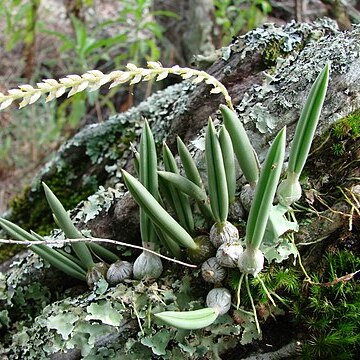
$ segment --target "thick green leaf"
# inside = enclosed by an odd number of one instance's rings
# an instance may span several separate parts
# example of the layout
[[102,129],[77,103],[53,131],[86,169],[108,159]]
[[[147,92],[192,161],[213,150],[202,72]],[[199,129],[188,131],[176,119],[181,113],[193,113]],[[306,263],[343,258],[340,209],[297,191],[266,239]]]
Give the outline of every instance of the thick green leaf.
[[[72,222],[67,212],[61,203],[55,195],[45,183],[43,183],[45,194],[49,205],[59,225],[64,232],[67,238],[72,239],[83,238],[82,234],[76,228]],[[81,242],[71,244],[72,248],[80,260],[87,269],[93,268],[94,264],[91,254],[86,244]]]
[[213,124],[211,118],[209,118],[207,131],[205,137],[205,151],[207,167],[208,186],[209,188],[210,204],[214,217],[218,223],[223,223],[227,220],[229,205],[227,182],[224,164],[223,157],[219,141]]
[[[85,281],[86,279],[86,272],[78,264],[67,257],[63,255],[56,250],[45,245],[33,245],[29,248],[53,266],[57,268],[67,274],[71,276],[79,279]],[[9,235],[15,239],[22,241],[36,241],[39,239],[37,237],[29,233],[18,226],[5,219],[0,219],[0,224],[3,228]]]
[[269,216],[282,169],[284,159],[286,139],[286,128],[284,127],[276,137],[269,150],[262,168],[259,180],[255,189],[254,199],[250,209],[246,230],[246,242],[248,247],[252,249],[258,249],[262,241]]
[[99,257],[104,260],[111,262],[116,262],[120,258],[111,251],[104,247],[99,244],[92,242],[91,242],[87,244],[93,252]]
[[236,182],[235,165],[234,152],[232,143],[231,138],[228,132],[224,126],[222,126],[219,133],[219,138],[221,149],[223,155],[227,184],[228,191],[229,203],[232,203],[235,199]]
[[[158,188],[157,165],[157,158],[155,142],[151,131],[147,121],[145,120],[140,142],[139,153],[139,180],[152,195],[158,200]],[[156,233],[154,227],[149,218],[142,208],[140,208],[140,228],[142,240],[143,243],[156,243]]]
[[222,114],[225,126],[228,131],[231,138],[234,150],[236,156],[241,169],[245,177],[250,184],[254,186],[258,180],[259,177],[260,167],[256,153],[252,146],[244,128],[240,120],[237,116],[235,112],[224,105],[220,105],[220,109]]
[[198,204],[200,210],[204,216],[208,218],[213,219],[212,211],[208,203],[208,197],[204,189],[200,187],[188,179],[180,175],[171,172],[163,171],[158,171],[158,175],[167,182],[171,184],[177,188],[177,189],[186,194],[195,200]]
[[[180,224],[190,233],[192,233],[194,229],[194,222],[191,208],[188,196],[181,192],[171,185],[169,185],[170,195],[171,196],[175,211],[179,219]],[[179,174],[179,170],[177,166],[176,161],[166,143],[163,143],[163,155],[164,167],[166,171],[171,172],[175,174]]]
[[163,231],[174,240],[180,244],[188,248],[197,249],[197,246],[190,235],[186,231],[183,227],[176,222],[156,200],[142,184],[136,179],[124,170],[122,172],[126,186],[140,207],[143,208],[152,221]]
[[185,329],[189,330],[200,329],[206,327],[210,325],[215,321],[218,316],[218,312],[213,308],[205,308],[197,310],[182,312],[168,311],[160,313],[153,314],[158,318],[167,324],[175,327],[181,329]]
[[203,185],[200,174],[194,161],[189,151],[185,145],[182,141],[180,137],[177,137],[177,147],[179,155],[180,158],[187,178],[195,184],[201,188],[203,188]]
[[309,95],[304,106],[298,123],[296,128],[294,137],[289,156],[288,173],[296,173],[298,177],[299,177],[304,166],[307,158],[318,122],[324,101],[327,89],[329,76],[330,66],[328,62],[318,76],[311,88]]

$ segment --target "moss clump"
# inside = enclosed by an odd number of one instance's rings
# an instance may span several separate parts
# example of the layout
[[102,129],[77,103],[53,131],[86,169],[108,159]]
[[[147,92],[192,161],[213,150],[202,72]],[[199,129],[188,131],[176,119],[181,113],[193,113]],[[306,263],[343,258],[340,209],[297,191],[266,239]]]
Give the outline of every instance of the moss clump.
[[[276,264],[272,264],[266,273],[260,273],[259,276],[264,282],[271,293],[275,293],[283,299],[283,304],[276,304],[285,311],[286,319],[292,318],[292,324],[287,331],[294,337],[301,335],[302,340],[301,359],[355,359],[360,350],[360,285],[359,281],[360,275],[350,279],[346,279],[346,275],[354,273],[360,269],[360,257],[348,250],[335,249],[327,252],[316,270],[311,274],[312,284],[303,284],[301,271]],[[276,317],[276,326],[280,328],[284,318],[278,316],[278,308],[273,308],[257,277],[251,281],[251,288],[256,300],[258,315],[262,322],[266,322],[262,326],[265,335],[272,317]],[[234,272],[229,279],[230,284],[236,291],[239,279],[238,273]],[[241,296],[242,305],[250,306],[250,302],[246,293],[242,291]]]
[[20,252],[23,247],[21,245],[17,245],[1,244],[0,249],[0,262],[9,259],[15,255],[16,253]]
[[353,149],[352,145],[354,141],[358,139],[360,135],[360,110],[356,110],[356,111],[338,121],[331,127],[330,132],[330,139],[332,143],[331,147],[332,154],[336,156],[342,156],[348,151]]
[[264,64],[268,67],[276,66],[278,57],[284,55],[284,53],[281,49],[281,42],[279,41],[274,40],[270,42],[269,43],[264,50],[262,55]]
[[297,326],[304,326],[307,336],[302,352],[302,359],[355,359],[360,350],[360,285],[356,280],[344,281],[339,281],[339,278],[347,274],[351,274],[360,269],[360,258],[346,250],[336,250],[325,255],[322,267],[313,277],[313,281],[323,285],[310,285],[306,292],[302,291],[302,296],[294,301],[292,305],[296,320]]
[[343,140],[349,138],[355,140],[360,136],[360,109],[359,109],[342,119],[336,122],[333,126],[331,130],[331,134],[334,139]]

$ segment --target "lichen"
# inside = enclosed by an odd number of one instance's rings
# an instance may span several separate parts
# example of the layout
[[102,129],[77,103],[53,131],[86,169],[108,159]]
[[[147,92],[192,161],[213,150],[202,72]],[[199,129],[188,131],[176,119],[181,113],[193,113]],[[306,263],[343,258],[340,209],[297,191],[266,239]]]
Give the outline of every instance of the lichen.
[[73,219],[76,222],[81,221],[86,224],[89,221],[95,218],[103,210],[106,214],[114,203],[115,200],[120,198],[124,195],[124,191],[123,187],[120,183],[115,189],[110,187],[106,189],[101,185],[98,190],[77,206],[74,210],[75,215]]
[[[49,270],[49,265],[45,264],[41,259],[33,254],[25,253],[19,256],[17,260],[13,262],[11,271],[5,274],[0,273],[0,302],[3,315],[8,319],[8,323],[0,322],[0,327],[16,329],[24,325],[28,325],[32,323],[32,319],[41,313],[42,309],[51,302],[51,293],[49,288],[43,281],[41,274]],[[7,339],[9,334],[4,338]]]
[[30,359],[48,359],[51,354],[79,349],[83,359],[102,359],[105,352],[118,358],[141,359],[146,355],[150,359],[152,353],[163,359],[172,359],[176,355],[186,359],[192,359],[208,355],[213,356],[236,346],[238,337],[243,333],[245,343],[255,335],[251,332],[255,329],[252,317],[245,314],[241,325],[234,324],[229,315],[221,316],[205,333],[201,330],[193,332],[166,328],[151,315],[164,310],[194,309],[204,306],[202,293],[195,284],[187,270],[181,282],[170,274],[157,283],[146,283],[130,280],[113,288],[109,288],[106,282],[99,282],[94,292],[66,298],[48,305],[30,322],[24,323],[18,327],[7,329],[9,336],[4,341],[0,353],[11,359],[23,358]]

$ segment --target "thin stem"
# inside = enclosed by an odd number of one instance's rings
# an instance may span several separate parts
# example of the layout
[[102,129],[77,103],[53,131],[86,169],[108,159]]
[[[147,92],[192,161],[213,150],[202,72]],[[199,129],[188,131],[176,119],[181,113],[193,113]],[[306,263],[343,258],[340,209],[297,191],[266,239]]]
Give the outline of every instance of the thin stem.
[[254,318],[256,326],[259,335],[260,333],[261,335],[261,331],[259,323],[257,316],[256,308],[254,302],[253,297],[252,297],[249,285],[248,275],[247,273],[245,279],[246,287],[250,301],[252,306]]
[[239,280],[238,287],[236,295],[237,300],[237,304],[236,309],[239,310],[240,302],[240,293],[243,280],[245,274],[243,273],[242,273],[240,278]]
[[145,333],[143,329],[139,315],[136,309],[136,305],[137,304],[133,303],[133,308],[135,315],[137,319],[138,324],[141,332],[144,337]]
[[258,276],[257,277],[257,278],[262,286],[267,296],[271,302],[275,307],[277,306],[269,291],[266,286],[262,279]]
[[164,259],[184,266],[192,268],[196,268],[198,266],[191,264],[187,263],[174,259],[168,257],[149,249],[136,245],[130,244],[115,240],[103,238],[94,238],[92,237],[90,238],[67,239],[61,240],[55,240],[33,241],[20,241],[14,240],[0,239],[0,243],[11,244],[18,244],[31,246],[34,245],[64,245],[69,243],[88,242],[94,242],[107,243],[124,246],[137,249],[151,253],[160,257]]
[[287,304],[285,300],[279,296],[279,295],[272,291],[269,292],[273,295],[271,296],[273,296],[278,299],[281,303],[289,309],[291,309],[291,307]]
[[299,252],[295,243],[294,235],[295,234],[291,233],[287,235],[294,246],[296,250],[298,258],[298,262],[300,267],[302,271],[305,276],[305,280],[303,281],[311,283],[312,282],[311,277],[310,277],[305,269],[305,268],[302,263],[300,252]]

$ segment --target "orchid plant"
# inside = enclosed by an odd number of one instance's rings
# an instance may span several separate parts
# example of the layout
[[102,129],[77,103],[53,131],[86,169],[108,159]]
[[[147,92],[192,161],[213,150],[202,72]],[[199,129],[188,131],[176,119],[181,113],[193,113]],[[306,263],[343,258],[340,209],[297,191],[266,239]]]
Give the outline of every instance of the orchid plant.
[[[177,139],[178,152],[183,171],[179,169],[174,157],[167,145],[163,144],[163,170],[158,170],[159,166],[154,139],[148,124],[145,120],[138,153],[135,154],[135,163],[138,174],[138,179],[124,170],[122,174],[125,184],[140,208],[140,225],[143,248],[160,250],[163,246],[176,258],[183,257],[185,248],[189,259],[201,265],[201,273],[204,280],[214,284],[214,289],[209,292],[206,300],[207,308],[182,312],[161,312],[154,316],[168,325],[184,329],[196,329],[208,326],[231,308],[231,292],[221,285],[227,274],[227,268],[237,268],[240,276],[237,297],[237,307],[240,302],[240,290],[244,278],[259,334],[260,328],[249,284],[249,276],[258,277],[271,302],[272,298],[258,275],[264,268],[264,254],[261,249],[265,231],[277,238],[287,231],[297,229],[288,226],[284,214],[291,211],[291,205],[301,197],[300,175],[306,161],[326,94],[330,65],[326,64],[313,85],[298,122],[290,152],[285,180],[278,186],[282,172],[286,145],[286,127],[280,130],[269,149],[262,167],[241,122],[236,113],[227,90],[220,82],[206,72],[181,67],[164,68],[158,62],[149,62],[147,70],[128,63],[126,71],[115,71],[109,74],[104,74],[98,71],[90,71],[81,76],[71,75],[59,80],[47,79],[38,84],[36,89],[28,84],[9,91],[7,95],[0,93],[0,110],[7,108],[14,100],[20,100],[20,107],[34,103],[45,93],[48,101],[63,95],[70,88],[69,96],[86,89],[92,91],[107,83],[112,87],[127,82],[132,84],[153,79],[162,80],[170,74],[176,74],[197,84],[203,81],[212,86],[211,92],[224,94],[226,105],[219,105],[223,122],[218,132],[210,117],[205,136],[205,155],[207,171],[207,188],[205,187],[195,162],[181,138]],[[71,276],[84,280],[87,272],[95,267],[90,250],[115,262],[117,257],[99,245],[73,244],[74,256],[41,244],[32,246],[32,250]],[[228,221],[229,206],[235,199],[236,182],[235,175],[235,156],[254,197],[248,215],[245,238],[240,240],[237,228]],[[134,262],[134,277],[138,279],[146,277],[157,278],[162,274],[161,258],[145,250]],[[45,193],[56,220],[69,239],[83,236],[72,224],[66,212],[49,188],[44,185]],[[10,235],[20,240],[38,240],[38,235],[28,233],[5,219],[1,219],[0,224]],[[194,201],[202,217],[213,224],[207,236],[198,236],[193,217]],[[273,225],[274,218],[284,223],[279,232]],[[276,191],[279,204],[274,206]]]
[[[30,249],[43,258],[52,265],[67,274],[80,280],[87,281],[90,287],[106,272],[107,268],[106,262],[115,262],[120,259],[113,253],[99,244],[93,243],[88,244],[80,242],[71,244],[73,255],[61,249],[54,248],[47,246],[44,238],[34,232],[29,233],[10,221],[0,217],[0,226],[13,238],[25,242],[34,242],[43,241],[45,245],[31,245]],[[69,215],[55,195],[45,183],[43,183],[45,194],[49,205],[53,213],[54,220],[63,231],[66,237],[70,239],[79,239],[84,237],[80,231],[74,226]],[[103,259],[103,262],[95,263],[93,259],[93,253],[98,258]]]

